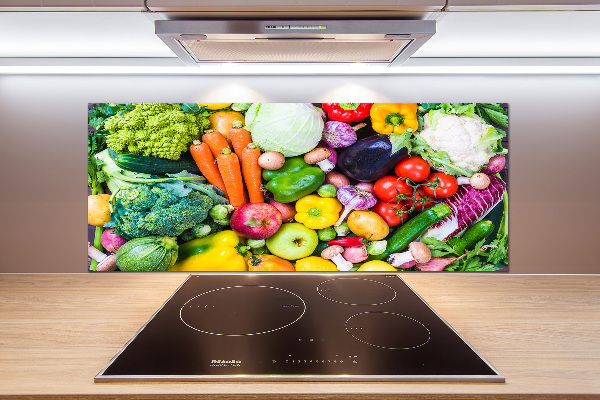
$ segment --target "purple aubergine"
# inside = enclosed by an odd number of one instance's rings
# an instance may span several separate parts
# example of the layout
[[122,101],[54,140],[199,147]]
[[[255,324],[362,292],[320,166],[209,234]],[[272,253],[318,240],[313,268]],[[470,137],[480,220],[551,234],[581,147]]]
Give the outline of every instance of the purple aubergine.
[[347,147],[353,144],[357,141],[357,135],[352,126],[346,123],[338,121],[330,121],[325,124],[323,132],[323,141],[333,148],[338,148]]
[[431,237],[441,240],[445,240],[459,233],[487,215],[502,199],[507,184],[502,179],[490,174],[490,184],[486,189],[480,190],[476,189],[469,185],[459,185],[456,193],[452,196],[442,201],[452,209],[452,213],[447,217],[430,227],[430,228],[422,237]]
[[389,171],[393,169],[397,163],[408,156],[408,150],[403,147],[392,153],[392,145],[388,135],[384,134],[380,134],[367,137],[359,140],[351,146],[344,149],[338,158],[338,167],[343,171],[345,175],[353,179],[363,182],[367,182],[374,181],[386,175]]

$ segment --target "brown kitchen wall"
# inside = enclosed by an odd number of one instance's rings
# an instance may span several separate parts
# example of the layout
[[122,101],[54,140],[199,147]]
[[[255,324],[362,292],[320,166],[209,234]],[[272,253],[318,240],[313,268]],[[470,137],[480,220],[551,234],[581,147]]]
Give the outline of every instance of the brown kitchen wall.
[[88,102],[327,102],[509,102],[510,134],[510,170],[509,183],[510,205],[510,273],[600,273],[599,257],[600,225],[598,153],[600,146],[600,75],[406,75],[384,76],[253,76],[57,75],[0,75],[0,272],[26,273],[49,272],[86,272],[86,123]]

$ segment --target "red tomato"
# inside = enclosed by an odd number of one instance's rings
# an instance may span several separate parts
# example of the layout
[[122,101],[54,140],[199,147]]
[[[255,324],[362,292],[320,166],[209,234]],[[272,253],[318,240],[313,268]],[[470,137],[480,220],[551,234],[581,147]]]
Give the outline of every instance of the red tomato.
[[[379,200],[376,204],[371,210],[381,216],[387,224],[391,227],[397,226],[402,224],[408,219],[408,215],[406,212],[408,209],[406,205],[401,201],[399,202],[394,201],[392,202],[386,202]],[[405,211],[404,213],[401,211]]]
[[431,174],[430,174],[425,183],[421,188],[423,189],[423,193],[429,196],[437,198],[446,198],[451,196],[457,192],[458,186],[457,180],[453,176],[440,172],[436,172]]
[[415,201],[409,199],[405,200],[406,205],[410,208],[412,208],[414,202],[414,211],[418,211],[420,212],[425,210],[429,208],[433,205],[433,202],[429,201],[431,198],[423,194],[422,188],[418,189],[414,196]]
[[396,166],[395,169],[395,174],[401,177],[405,177],[410,179],[414,182],[420,182],[429,176],[430,172],[430,167],[428,163],[422,158],[418,156],[411,156],[400,161]]
[[396,199],[398,195],[403,194],[409,194],[413,192],[413,188],[408,185],[404,180],[396,176],[384,176],[376,181],[374,185],[374,192],[377,197],[383,201],[388,202]]

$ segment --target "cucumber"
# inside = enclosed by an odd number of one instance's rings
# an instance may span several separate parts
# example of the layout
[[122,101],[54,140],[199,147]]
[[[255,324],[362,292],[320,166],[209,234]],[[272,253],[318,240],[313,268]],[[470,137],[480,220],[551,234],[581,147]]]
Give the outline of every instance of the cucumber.
[[438,222],[451,214],[452,210],[449,206],[443,203],[439,203],[431,208],[422,212],[397,229],[387,240],[387,248],[382,254],[370,256],[368,260],[380,260],[385,259],[392,254],[404,250],[409,244],[417,239],[432,225]]
[[489,220],[482,220],[475,224],[465,232],[461,238],[464,244],[466,250],[472,250],[479,241],[486,238],[493,232],[494,228],[494,223]]
[[328,242],[320,241],[319,241],[315,249],[311,255],[314,256],[320,257],[321,256],[321,252],[326,248],[330,246],[326,243]]
[[127,153],[118,153],[108,148],[109,155],[113,160],[117,166],[125,170],[154,175],[174,174],[185,170],[185,171],[196,174],[201,174],[195,162],[191,156],[184,155],[178,160],[173,160],[156,157],[139,155]]

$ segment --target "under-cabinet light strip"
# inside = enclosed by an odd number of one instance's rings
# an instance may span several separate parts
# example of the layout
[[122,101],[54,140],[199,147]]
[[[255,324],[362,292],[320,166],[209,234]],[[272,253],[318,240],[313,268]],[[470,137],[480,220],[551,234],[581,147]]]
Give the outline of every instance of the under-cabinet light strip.
[[600,74],[600,58],[504,59],[430,59],[422,58],[410,59],[401,67],[387,67],[382,65],[354,64],[333,65],[329,64],[302,65],[294,64],[245,64],[227,63],[204,65],[197,67],[178,66],[163,62],[158,65],[135,63],[142,65],[127,64],[126,62],[114,63],[98,60],[66,61],[62,65],[54,59],[48,59],[46,64],[42,61],[22,61],[28,59],[20,59],[16,62],[9,62],[0,58],[0,74],[39,75],[102,75],[106,74],[125,75],[378,75],[459,74],[497,74],[501,75],[510,74]]

